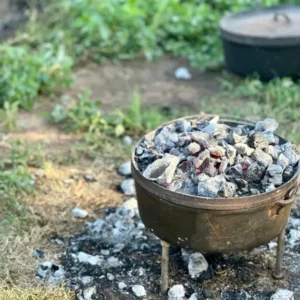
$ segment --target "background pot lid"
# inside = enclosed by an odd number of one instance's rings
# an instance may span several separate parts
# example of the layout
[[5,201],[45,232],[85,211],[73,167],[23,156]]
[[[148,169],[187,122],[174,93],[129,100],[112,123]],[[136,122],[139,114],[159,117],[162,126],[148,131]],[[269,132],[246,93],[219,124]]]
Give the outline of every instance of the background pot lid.
[[279,6],[246,11],[235,14],[222,18],[220,23],[221,35],[224,38],[235,42],[252,45],[271,46],[277,46],[300,45],[300,6],[292,5],[286,5],[284,6]]

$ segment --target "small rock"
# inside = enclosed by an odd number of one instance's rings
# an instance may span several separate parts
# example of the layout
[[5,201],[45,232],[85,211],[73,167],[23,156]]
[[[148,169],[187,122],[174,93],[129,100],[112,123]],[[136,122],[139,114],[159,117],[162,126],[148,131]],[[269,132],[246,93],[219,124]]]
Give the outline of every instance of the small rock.
[[83,285],[87,285],[93,282],[94,278],[91,276],[83,276],[81,279],[81,281]]
[[131,137],[127,135],[125,136],[124,136],[122,140],[124,144],[129,146],[129,145],[133,144],[131,143],[133,142]]
[[97,255],[91,255],[87,253],[83,252],[79,252],[76,256],[76,254],[72,254],[72,257],[77,260],[81,263],[86,263],[92,265],[99,265],[99,266],[103,264],[103,258]]
[[185,290],[183,285],[179,284],[175,285],[174,285],[169,289],[168,294],[168,300],[181,300],[185,299]]
[[188,268],[189,274],[193,279],[197,278],[204,272],[208,269],[208,264],[205,258],[201,253],[198,252],[190,254],[188,262]]
[[120,165],[119,169],[118,170],[119,174],[124,175],[122,176],[127,176],[131,175],[131,162],[129,161],[127,162],[126,162]]
[[273,162],[273,160],[271,156],[262,150],[258,148],[253,152],[251,157],[255,160],[261,165],[264,167],[266,167],[272,164]]
[[288,166],[284,171],[283,174],[283,178],[284,182],[286,182],[290,180],[294,175],[294,168],[292,166]]
[[248,145],[240,143],[236,143],[234,147],[236,148],[238,154],[250,156],[254,151],[254,149],[249,147]]
[[174,75],[176,79],[181,79],[188,80],[192,78],[192,77],[189,71],[186,67],[180,67],[175,70]]
[[269,243],[268,244],[268,249],[271,250],[277,247],[277,243],[275,242],[271,242]]
[[194,155],[200,151],[200,149],[201,149],[199,144],[198,143],[192,142],[192,143],[188,145],[186,149],[187,149],[187,153],[190,155]]
[[74,218],[78,218],[83,219],[87,217],[88,216],[88,212],[85,210],[77,207],[72,210],[72,215]]
[[279,125],[275,119],[267,118],[265,120],[257,122],[255,128],[256,131],[269,131],[273,132],[277,129]]
[[107,273],[107,276],[108,280],[112,281],[116,278],[115,277],[113,274],[109,273]]
[[96,177],[92,174],[87,174],[83,175],[84,179],[88,182],[96,182],[97,181]]
[[135,195],[136,192],[135,187],[134,180],[130,178],[131,179],[127,179],[122,182],[121,187],[122,190],[124,194],[128,196],[132,196]]
[[92,296],[96,295],[97,291],[96,292],[96,287],[90,287],[88,288],[87,288],[82,291],[82,295],[80,295],[80,293],[77,294],[78,300],[92,300],[95,298]]
[[280,154],[278,157],[276,164],[280,166],[284,169],[289,165],[289,160],[284,154]]
[[135,296],[138,297],[142,297],[146,296],[146,292],[145,288],[141,285],[134,285],[133,287],[132,285],[132,290]]
[[197,293],[193,293],[189,298],[189,300],[198,300],[199,298],[198,299],[198,294]]
[[159,159],[158,159],[148,166],[144,172],[143,173],[144,177],[157,182],[157,183],[162,185],[166,184],[170,184],[172,182],[176,168],[179,162],[179,158],[175,156],[171,155],[167,153],[168,154],[165,154],[163,158]]
[[180,119],[175,122],[176,131],[179,133],[181,133],[190,132],[192,127],[191,126],[191,122],[188,121],[184,119]]
[[124,282],[123,282],[119,282],[118,284],[118,288],[121,290],[122,290],[128,287],[127,286]]
[[45,252],[39,249],[34,249],[32,255],[34,256],[32,257],[38,258],[40,259],[45,258],[46,254],[45,256]]
[[275,294],[272,295],[270,299],[271,300],[294,300],[294,294],[293,292],[286,289],[278,289]]
[[40,278],[45,279],[47,280],[49,284],[58,285],[62,283],[65,278],[65,272],[62,266],[53,263],[49,261],[41,263],[40,263],[37,268],[37,276]]

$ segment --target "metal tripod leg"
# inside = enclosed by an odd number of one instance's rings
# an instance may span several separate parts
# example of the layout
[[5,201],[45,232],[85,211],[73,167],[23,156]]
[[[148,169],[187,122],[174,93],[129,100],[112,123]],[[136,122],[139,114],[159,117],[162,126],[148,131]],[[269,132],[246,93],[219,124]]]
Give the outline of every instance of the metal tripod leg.
[[280,234],[278,237],[277,253],[276,258],[276,262],[275,269],[272,275],[273,275],[273,278],[278,280],[283,278],[284,277],[283,270],[283,263],[284,247],[285,229],[280,233]]
[[167,292],[169,286],[168,282],[169,280],[169,244],[162,240],[161,241],[162,251],[161,270],[161,293],[164,294]]

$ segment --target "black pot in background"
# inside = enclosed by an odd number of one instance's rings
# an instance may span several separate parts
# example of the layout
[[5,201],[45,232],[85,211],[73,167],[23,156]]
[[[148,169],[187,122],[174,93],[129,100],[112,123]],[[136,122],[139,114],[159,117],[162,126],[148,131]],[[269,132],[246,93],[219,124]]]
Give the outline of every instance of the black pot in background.
[[287,6],[283,6],[266,8],[238,13],[224,18],[220,22],[221,35],[223,43],[224,52],[226,67],[230,71],[243,76],[258,74],[261,80],[269,80],[275,77],[291,77],[295,79],[300,78],[300,6],[291,5]]

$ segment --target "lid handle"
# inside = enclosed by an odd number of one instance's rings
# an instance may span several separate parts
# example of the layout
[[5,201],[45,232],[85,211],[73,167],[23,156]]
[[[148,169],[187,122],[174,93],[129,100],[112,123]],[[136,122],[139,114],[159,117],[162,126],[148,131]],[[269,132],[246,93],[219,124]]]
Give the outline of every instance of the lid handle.
[[278,12],[276,13],[275,13],[273,17],[273,21],[277,22],[281,20],[279,19],[284,19],[284,20],[287,24],[292,22],[291,21],[291,20],[287,14],[279,12]]

